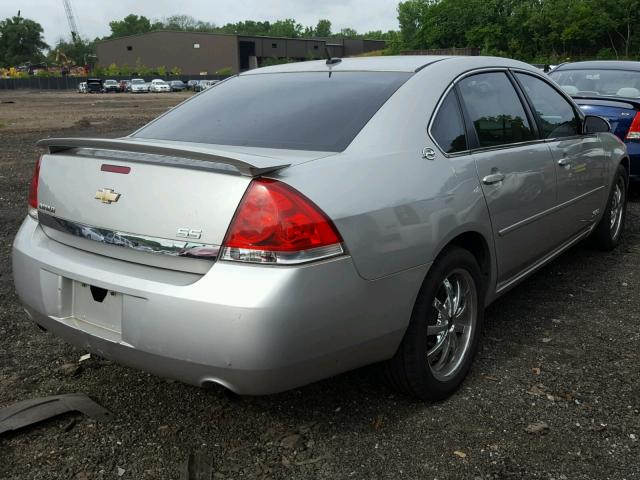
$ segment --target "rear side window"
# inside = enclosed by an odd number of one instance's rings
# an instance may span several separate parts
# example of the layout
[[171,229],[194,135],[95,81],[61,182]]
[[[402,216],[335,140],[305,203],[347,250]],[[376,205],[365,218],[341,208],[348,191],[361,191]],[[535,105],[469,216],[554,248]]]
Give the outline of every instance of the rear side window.
[[455,91],[451,90],[444,99],[434,119],[431,129],[431,133],[434,139],[441,149],[446,153],[454,153],[467,150],[467,143],[461,114]]
[[298,72],[242,75],[217,84],[196,98],[181,105],[137,132],[134,137],[227,145],[321,151],[343,151],[377,111],[401,85],[411,77],[412,73],[396,72]]
[[553,88],[545,82],[530,75],[520,73],[516,73],[516,76],[522,85],[535,109],[537,118],[542,130],[544,138],[558,138],[578,135],[579,131],[579,121],[575,111],[569,102]]
[[492,147],[531,140],[535,138],[523,106],[513,86],[504,72],[495,72],[474,75],[466,78],[459,83],[459,87],[463,102],[476,130],[480,147]]

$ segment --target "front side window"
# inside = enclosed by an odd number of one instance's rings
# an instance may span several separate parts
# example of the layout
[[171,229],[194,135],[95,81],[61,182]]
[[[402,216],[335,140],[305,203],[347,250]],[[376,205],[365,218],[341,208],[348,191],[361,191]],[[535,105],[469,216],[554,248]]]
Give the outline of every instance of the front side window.
[[473,124],[477,134],[480,147],[493,147],[533,140],[534,135],[523,106],[512,84],[504,72],[493,72],[473,75],[460,81],[459,86],[462,100]]
[[444,99],[434,119],[431,129],[432,136],[441,149],[446,153],[454,153],[467,150],[467,145],[463,123],[455,91],[451,90]]
[[579,120],[574,109],[568,101],[552,87],[545,82],[530,75],[519,73],[515,74],[526,92],[532,103],[541,126],[544,138],[558,138],[574,136],[579,133]]
[[[177,107],[135,133],[135,137],[211,144],[337,152],[344,150],[378,110],[413,74],[401,72],[300,72],[292,73],[254,74],[232,77]],[[176,123],[186,128],[175,129]]]

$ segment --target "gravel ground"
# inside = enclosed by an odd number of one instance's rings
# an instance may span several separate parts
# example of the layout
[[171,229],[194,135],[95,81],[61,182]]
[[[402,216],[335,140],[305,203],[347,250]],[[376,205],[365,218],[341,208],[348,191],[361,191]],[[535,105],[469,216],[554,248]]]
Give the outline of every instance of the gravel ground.
[[380,383],[375,368],[362,369],[286,393],[265,397],[238,397],[219,390],[204,390],[94,359],[77,366],[82,352],[43,332],[27,321],[13,291],[10,257],[11,242],[26,212],[26,190],[37,152],[33,142],[45,136],[122,136],[186,97],[182,95],[81,95],[66,93],[0,92],[0,385],[0,407],[29,398],[82,391],[113,412],[116,420],[104,425],[71,413],[0,437],[0,479],[185,479],[184,466],[190,456],[212,465],[213,478],[309,479],[313,478],[394,479],[640,479],[640,295],[640,193],[634,192],[629,207],[624,241],[616,251],[603,254],[580,244],[492,305],[487,312],[481,348],[469,378],[453,398],[437,404],[419,404],[395,394]]

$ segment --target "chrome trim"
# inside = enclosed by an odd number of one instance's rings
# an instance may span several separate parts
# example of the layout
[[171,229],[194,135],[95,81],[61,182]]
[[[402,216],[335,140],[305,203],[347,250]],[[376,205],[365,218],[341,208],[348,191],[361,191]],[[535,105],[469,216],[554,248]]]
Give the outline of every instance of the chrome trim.
[[499,236],[503,236],[542,217],[555,212],[573,204],[574,203],[580,200],[605,188],[603,185],[596,188],[571,199],[520,221],[510,226],[498,231]]
[[321,247],[318,247],[300,251],[289,252],[260,250],[229,247],[222,247],[220,257],[220,261],[231,261],[247,263],[269,264],[276,265],[293,265],[322,260],[342,255],[346,252],[341,243],[337,243]]
[[183,257],[213,260],[217,258],[220,249],[219,245],[182,241],[123,232],[89,225],[60,218],[43,211],[38,211],[38,219],[40,224],[58,231],[98,243],[126,248],[140,252],[178,257]]
[[[540,138],[519,142],[509,143],[497,146],[469,148],[463,151],[452,153],[446,153],[439,145],[432,133],[433,124],[444,100],[450,91],[462,80],[467,77],[481,73],[502,72],[506,74],[512,70],[508,67],[482,67],[466,71],[459,75],[451,82],[438,101],[430,118],[427,128],[427,134],[429,138],[443,155],[447,158],[454,158],[458,156],[467,155],[482,152],[505,149],[541,143],[545,143],[545,139]],[[525,72],[532,73],[527,70],[521,70]]]
[[583,231],[563,244],[557,249],[549,253],[533,264],[514,276],[507,280],[498,284],[496,290],[496,294],[501,294],[511,287],[548,263],[590,234],[595,226],[595,224],[592,224]]

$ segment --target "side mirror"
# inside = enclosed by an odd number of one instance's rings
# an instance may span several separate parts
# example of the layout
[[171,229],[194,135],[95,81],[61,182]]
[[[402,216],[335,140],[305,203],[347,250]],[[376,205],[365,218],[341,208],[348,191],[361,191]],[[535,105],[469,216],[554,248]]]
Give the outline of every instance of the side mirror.
[[600,133],[607,133],[611,131],[611,126],[607,120],[599,116],[587,115],[584,120],[583,133],[587,134]]

